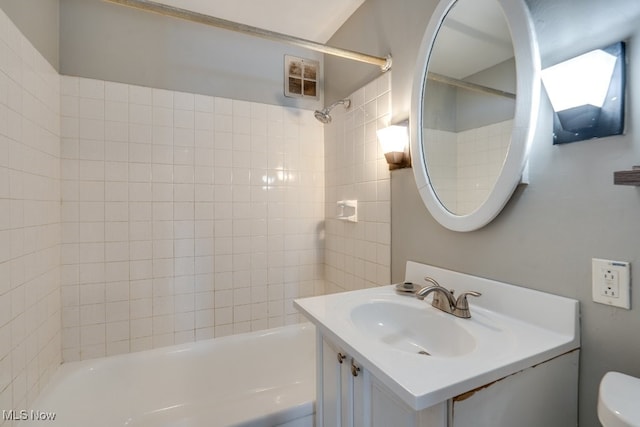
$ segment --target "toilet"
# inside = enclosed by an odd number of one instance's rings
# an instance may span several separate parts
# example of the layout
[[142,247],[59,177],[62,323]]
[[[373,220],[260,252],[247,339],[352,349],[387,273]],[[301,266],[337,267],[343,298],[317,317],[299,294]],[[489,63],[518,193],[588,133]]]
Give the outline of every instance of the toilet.
[[604,427],[640,427],[640,379],[631,376],[616,372],[609,372],[604,375],[601,381],[599,389],[597,410],[599,419]]

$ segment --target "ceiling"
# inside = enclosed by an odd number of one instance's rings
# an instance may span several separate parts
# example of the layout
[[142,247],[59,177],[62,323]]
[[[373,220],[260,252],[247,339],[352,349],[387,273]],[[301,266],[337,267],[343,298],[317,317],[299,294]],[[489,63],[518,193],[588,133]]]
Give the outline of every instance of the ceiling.
[[154,0],[160,3],[240,23],[321,43],[325,43],[355,11],[365,0],[325,0],[321,1],[303,0]]

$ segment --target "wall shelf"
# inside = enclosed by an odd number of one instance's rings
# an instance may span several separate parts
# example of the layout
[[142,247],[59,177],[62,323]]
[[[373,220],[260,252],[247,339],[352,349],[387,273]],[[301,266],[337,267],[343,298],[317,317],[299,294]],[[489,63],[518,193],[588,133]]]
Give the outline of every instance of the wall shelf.
[[633,166],[632,170],[620,171],[614,171],[614,185],[625,185],[640,186],[640,166]]

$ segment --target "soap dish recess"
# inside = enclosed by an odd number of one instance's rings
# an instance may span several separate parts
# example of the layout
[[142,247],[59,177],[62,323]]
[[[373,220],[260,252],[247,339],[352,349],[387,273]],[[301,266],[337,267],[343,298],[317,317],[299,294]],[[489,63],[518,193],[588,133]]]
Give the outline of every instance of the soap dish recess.
[[358,200],[341,200],[337,202],[338,211],[336,219],[352,222],[358,222],[357,207],[358,209]]

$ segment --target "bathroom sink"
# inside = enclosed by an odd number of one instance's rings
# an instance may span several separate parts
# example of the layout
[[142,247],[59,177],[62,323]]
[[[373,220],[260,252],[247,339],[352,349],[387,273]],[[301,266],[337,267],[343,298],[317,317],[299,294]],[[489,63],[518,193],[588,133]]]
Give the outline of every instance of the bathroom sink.
[[408,262],[405,280],[416,284],[424,283],[424,276],[432,277],[445,287],[480,292],[481,296],[470,301],[471,319],[459,318],[432,307],[429,301],[396,293],[393,285],[294,300],[294,306],[316,325],[318,334],[334,343],[344,352],[363,366],[414,410],[421,410],[557,357],[579,348],[578,301],[512,285],[416,263]]
[[458,324],[453,316],[425,307],[415,307],[404,304],[400,302],[378,301],[368,302],[355,306],[351,311],[351,319],[356,328],[367,336],[395,349],[411,353],[437,357],[452,357],[459,356],[469,353],[476,347],[475,339],[468,331]]

